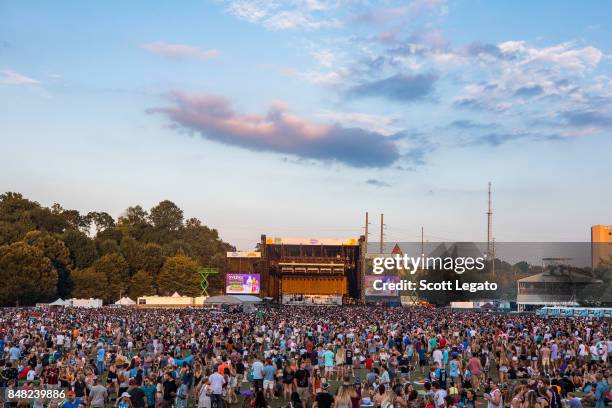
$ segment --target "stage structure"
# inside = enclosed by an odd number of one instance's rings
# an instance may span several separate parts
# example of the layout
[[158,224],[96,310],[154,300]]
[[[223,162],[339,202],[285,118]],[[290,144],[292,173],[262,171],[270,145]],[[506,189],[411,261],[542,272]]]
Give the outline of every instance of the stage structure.
[[313,304],[336,304],[354,301],[360,297],[361,285],[360,239],[314,239],[269,237],[261,235],[261,293],[263,297],[269,297],[284,303]]

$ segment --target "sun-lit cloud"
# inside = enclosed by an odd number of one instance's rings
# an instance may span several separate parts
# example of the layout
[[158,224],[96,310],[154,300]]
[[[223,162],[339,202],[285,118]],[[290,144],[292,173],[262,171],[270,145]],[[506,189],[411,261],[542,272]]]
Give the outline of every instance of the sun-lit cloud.
[[220,51],[216,49],[209,49],[205,50],[197,47],[183,44],[169,43],[158,41],[159,42],[154,42],[143,44],[140,47],[157,55],[172,59],[179,59],[192,58],[206,60],[216,57],[220,54]]
[[174,127],[196,133],[210,140],[255,151],[266,151],[292,155],[299,158],[339,163],[352,167],[389,167],[401,158],[401,153],[393,138],[376,132],[357,127],[345,127],[339,124],[328,124],[318,123],[291,113],[286,104],[277,102],[271,106],[265,114],[242,113],[235,111],[230,101],[223,97],[206,94],[195,94],[176,91],[166,95],[171,106],[149,109],[149,113],[164,114]]

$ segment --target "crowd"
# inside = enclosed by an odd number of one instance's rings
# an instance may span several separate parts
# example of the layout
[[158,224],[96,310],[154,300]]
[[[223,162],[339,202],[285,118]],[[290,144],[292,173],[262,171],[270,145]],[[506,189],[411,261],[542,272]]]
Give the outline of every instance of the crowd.
[[261,310],[256,313],[215,313],[205,309],[153,309],[119,308],[86,309],[64,308],[17,308],[0,310],[0,387],[29,389],[65,389],[67,398],[48,402],[39,400],[6,402],[4,406],[122,408],[167,407],[226,408],[233,405],[248,408],[288,407],[293,408],[485,408],[580,408],[584,406],[606,407],[610,400],[612,338],[609,318],[566,318],[544,319],[531,314],[507,314],[439,309],[354,306],[305,307],[291,306]]

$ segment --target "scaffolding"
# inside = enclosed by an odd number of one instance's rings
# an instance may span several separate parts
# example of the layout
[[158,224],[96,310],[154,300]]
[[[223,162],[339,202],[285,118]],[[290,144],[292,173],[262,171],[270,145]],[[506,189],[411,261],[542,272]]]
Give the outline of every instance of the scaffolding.
[[208,292],[207,290],[209,286],[208,277],[213,274],[217,274],[219,273],[219,269],[218,268],[210,267],[199,268],[200,280],[200,284],[202,291],[202,295],[205,296],[209,296]]

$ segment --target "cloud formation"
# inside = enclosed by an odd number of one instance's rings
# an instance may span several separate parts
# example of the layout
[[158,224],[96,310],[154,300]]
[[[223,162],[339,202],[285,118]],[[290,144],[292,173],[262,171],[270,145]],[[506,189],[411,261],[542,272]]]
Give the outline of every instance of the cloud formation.
[[366,182],[366,184],[376,187],[389,187],[392,185],[384,181],[376,179],[368,179]]
[[11,70],[2,70],[0,73],[0,84],[13,85],[21,86],[30,85],[37,85],[41,82],[32,78],[18,73]]
[[216,57],[220,54],[220,51],[215,49],[204,50],[200,48],[188,45],[162,42],[159,42],[155,42],[143,44],[142,43],[141,48],[166,58],[177,59],[194,58],[204,60],[210,59]]
[[433,74],[426,74],[406,75],[398,74],[387,78],[363,83],[355,86],[348,90],[348,94],[352,96],[367,97],[381,97],[397,101],[408,102],[417,100],[421,100],[432,94],[434,90],[434,85],[438,77]]
[[240,113],[234,110],[230,101],[223,97],[206,94],[193,94],[177,91],[166,95],[172,106],[150,109],[148,113],[164,114],[171,122],[173,126],[195,132],[207,139],[256,151],[266,151],[292,155],[304,159],[312,159],[325,162],[335,162],[359,168],[392,166],[401,156],[398,147],[390,137],[358,127],[348,128],[338,124],[330,125],[316,123],[290,113],[284,103],[273,104],[266,114]]
[[341,25],[340,20],[329,15],[328,11],[337,9],[338,5],[336,1],[314,0],[298,0],[290,2],[281,2],[265,0],[227,0],[227,11],[232,15],[238,18],[255,24],[259,24],[270,30],[285,30],[304,29],[311,30],[328,27],[337,27]]

